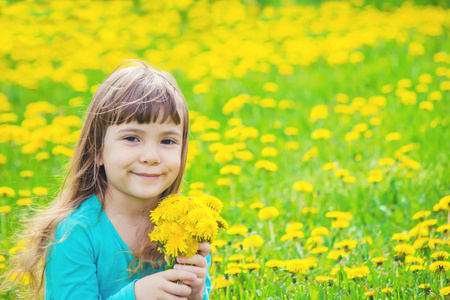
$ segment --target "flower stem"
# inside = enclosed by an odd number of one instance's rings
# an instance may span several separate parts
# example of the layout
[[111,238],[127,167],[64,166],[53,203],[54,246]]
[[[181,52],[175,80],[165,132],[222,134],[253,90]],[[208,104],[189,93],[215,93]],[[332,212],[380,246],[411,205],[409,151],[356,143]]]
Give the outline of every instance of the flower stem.
[[273,228],[272,220],[269,220],[269,226],[271,238],[271,242],[274,243],[275,241],[274,229]]
[[298,252],[300,256],[300,258],[304,259],[303,258],[303,253],[301,245],[300,246],[299,242],[296,241],[295,244]]

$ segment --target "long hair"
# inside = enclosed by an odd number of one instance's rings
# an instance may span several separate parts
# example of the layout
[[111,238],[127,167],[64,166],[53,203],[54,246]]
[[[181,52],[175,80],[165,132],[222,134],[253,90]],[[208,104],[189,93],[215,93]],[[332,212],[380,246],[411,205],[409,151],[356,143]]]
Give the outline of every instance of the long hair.
[[[69,170],[63,182],[59,195],[46,209],[39,211],[34,218],[24,221],[28,224],[21,238],[26,240],[25,250],[18,253],[14,259],[13,266],[2,286],[15,285],[25,278],[29,281],[29,290],[34,298],[39,297],[44,281],[47,254],[50,248],[51,244],[55,242],[55,232],[58,224],[78,208],[88,198],[93,194],[97,195],[103,210],[107,185],[107,180],[104,167],[97,165],[103,149],[104,137],[109,126],[135,121],[141,124],[147,123],[172,121],[177,125],[182,124],[183,129],[181,157],[181,165],[177,178],[160,196],[159,201],[149,204],[146,210],[154,209],[162,198],[179,191],[182,181],[186,163],[189,128],[189,119],[186,101],[175,80],[169,73],[155,69],[147,63],[137,60],[125,60],[102,82],[96,91],[87,111],[79,140],[69,166]],[[138,228],[140,248],[135,251],[133,260],[128,269],[131,275],[143,271],[145,261],[154,267],[159,267],[163,257],[157,250],[157,245],[148,238],[148,233],[154,228],[149,218],[147,222]]]

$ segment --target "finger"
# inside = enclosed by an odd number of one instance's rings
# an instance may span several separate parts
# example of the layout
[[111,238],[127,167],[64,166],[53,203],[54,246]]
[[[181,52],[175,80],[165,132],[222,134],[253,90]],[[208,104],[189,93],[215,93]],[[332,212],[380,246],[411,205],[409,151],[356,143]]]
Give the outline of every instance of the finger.
[[[198,278],[204,279],[205,278],[206,278],[207,271],[206,268],[200,268],[195,266],[183,265],[176,264],[173,269],[187,271],[196,274],[198,280]],[[190,280],[189,282],[191,282]]]
[[193,289],[189,286],[181,283],[170,282],[172,281],[166,281],[162,288],[163,290],[164,291],[174,296],[183,297],[189,296],[191,294],[192,290]]
[[162,272],[162,274],[161,274],[166,280],[174,282],[177,281],[191,281],[196,279],[197,277],[195,273],[190,272],[183,270],[178,270],[172,269]]
[[204,243],[200,243],[199,246],[198,254],[203,255],[201,256],[206,257],[210,252],[211,254],[212,248],[211,250],[211,245],[208,243],[202,242]]
[[202,268],[208,267],[207,266],[207,262],[205,257],[201,255],[197,254],[190,258],[181,257],[181,256],[177,258],[177,262],[181,264],[184,264],[196,266]]

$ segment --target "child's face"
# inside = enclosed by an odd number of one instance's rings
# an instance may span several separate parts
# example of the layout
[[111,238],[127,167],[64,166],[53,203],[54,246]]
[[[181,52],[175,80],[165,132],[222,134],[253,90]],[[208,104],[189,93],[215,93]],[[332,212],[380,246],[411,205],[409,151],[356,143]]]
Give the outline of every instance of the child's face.
[[138,199],[147,200],[157,197],[175,181],[180,171],[182,146],[182,135],[183,129],[181,124],[177,125],[171,121],[163,124],[158,123],[140,124],[136,122],[109,126],[105,135],[102,156],[99,164],[104,165],[107,179],[108,189],[112,197],[118,200]]

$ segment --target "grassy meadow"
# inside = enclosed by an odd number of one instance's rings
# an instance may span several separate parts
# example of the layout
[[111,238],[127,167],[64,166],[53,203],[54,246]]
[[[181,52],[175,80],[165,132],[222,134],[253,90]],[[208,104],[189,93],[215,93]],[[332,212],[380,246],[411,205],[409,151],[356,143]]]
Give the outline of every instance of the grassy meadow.
[[[211,194],[225,202],[222,214],[231,227],[220,233],[213,245],[213,264],[210,271],[214,287],[210,299],[445,299],[450,297],[450,174],[449,170],[450,10],[443,1],[428,5],[424,1],[397,3],[357,0],[300,4],[294,1],[277,2],[184,0],[158,1],[0,1],[0,275],[10,260],[25,245],[14,236],[22,228],[19,221],[32,215],[34,209],[47,205],[57,195],[79,134],[84,112],[98,84],[124,59],[138,57],[174,74],[186,98],[190,111],[190,134],[188,166],[182,193],[189,195]],[[0,299],[15,299],[15,291],[0,294]]]

